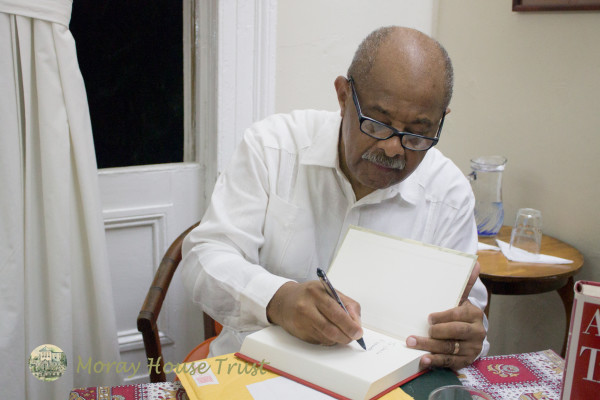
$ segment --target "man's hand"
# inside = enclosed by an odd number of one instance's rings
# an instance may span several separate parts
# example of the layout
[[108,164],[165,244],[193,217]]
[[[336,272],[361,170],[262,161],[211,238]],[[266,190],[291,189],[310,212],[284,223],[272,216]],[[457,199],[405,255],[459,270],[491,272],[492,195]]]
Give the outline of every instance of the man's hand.
[[267,306],[267,316],[270,322],[281,326],[291,334],[307,342],[328,345],[339,343],[346,344],[361,337],[363,333],[360,322],[360,305],[355,301],[339,292],[338,293],[350,315],[346,313],[338,303],[328,295],[319,281],[310,281],[305,283],[289,282],[285,283],[275,294]]
[[483,323],[483,312],[467,300],[469,292],[475,283],[479,273],[479,263],[477,263],[467,285],[459,306],[449,310],[429,315],[430,329],[428,338],[413,336],[409,336],[406,342],[408,347],[424,350],[432,353],[422,357],[420,365],[422,369],[432,367],[446,367],[456,370],[469,365],[477,358],[481,351],[486,332]]

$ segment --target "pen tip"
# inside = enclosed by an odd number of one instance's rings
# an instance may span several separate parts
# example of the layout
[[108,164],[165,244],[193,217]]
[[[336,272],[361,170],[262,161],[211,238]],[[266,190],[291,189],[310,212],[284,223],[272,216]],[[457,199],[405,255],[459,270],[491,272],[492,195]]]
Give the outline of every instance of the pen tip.
[[366,350],[366,346],[363,338],[358,339],[357,341],[361,347],[365,350]]

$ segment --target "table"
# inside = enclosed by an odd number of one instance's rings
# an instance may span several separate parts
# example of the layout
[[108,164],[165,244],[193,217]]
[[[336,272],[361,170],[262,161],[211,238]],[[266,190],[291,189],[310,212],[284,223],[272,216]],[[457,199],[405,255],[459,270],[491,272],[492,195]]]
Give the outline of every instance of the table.
[[[581,268],[583,264],[583,257],[577,249],[551,236],[543,235],[540,253],[573,260],[572,264],[544,264],[513,262],[506,259],[502,252],[486,250],[478,251],[478,260],[480,264],[480,278],[488,290],[488,303],[485,310],[487,316],[489,312],[491,294],[512,295],[538,294],[556,290],[561,298],[566,315],[566,323],[565,334],[561,356],[565,355],[569,326],[574,295],[573,287],[574,283],[573,277]],[[510,242],[511,226],[503,226],[498,234],[497,238],[506,242]],[[495,245],[495,238],[479,236],[479,242]]]

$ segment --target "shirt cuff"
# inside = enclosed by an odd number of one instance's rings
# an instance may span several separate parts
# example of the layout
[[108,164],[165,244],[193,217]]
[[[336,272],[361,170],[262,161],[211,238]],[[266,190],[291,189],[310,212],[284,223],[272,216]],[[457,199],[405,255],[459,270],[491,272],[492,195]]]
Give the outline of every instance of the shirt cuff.
[[258,322],[261,326],[267,326],[271,324],[268,320],[266,310],[268,304],[279,288],[284,284],[293,280],[285,278],[266,272],[255,276],[246,286],[241,295],[241,319],[249,324],[243,323],[243,325],[253,325]]

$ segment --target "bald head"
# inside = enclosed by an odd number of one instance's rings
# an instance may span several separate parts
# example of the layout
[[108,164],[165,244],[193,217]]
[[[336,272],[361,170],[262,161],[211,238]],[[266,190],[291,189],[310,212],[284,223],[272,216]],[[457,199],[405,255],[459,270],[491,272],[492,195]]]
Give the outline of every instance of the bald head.
[[451,100],[453,87],[453,70],[451,61],[446,51],[441,44],[432,38],[414,29],[394,26],[378,28],[367,36],[359,46],[348,70],[348,77],[352,76],[357,82],[366,81],[372,73],[383,70],[387,72],[391,70],[398,72],[398,77],[413,79],[427,78],[437,80],[443,89],[443,109],[447,108]]

